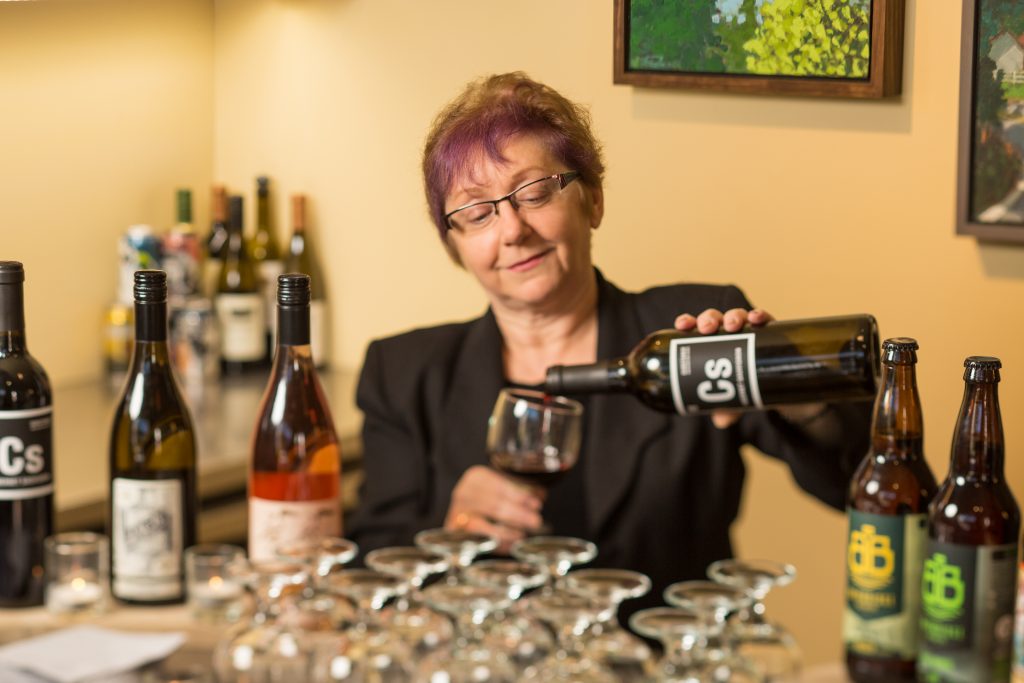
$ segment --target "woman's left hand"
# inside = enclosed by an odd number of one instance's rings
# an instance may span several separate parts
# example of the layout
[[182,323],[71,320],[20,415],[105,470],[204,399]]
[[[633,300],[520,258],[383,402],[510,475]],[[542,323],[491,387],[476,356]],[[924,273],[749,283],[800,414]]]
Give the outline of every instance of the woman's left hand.
[[[769,313],[760,309],[747,310],[740,308],[728,309],[725,313],[715,309],[707,309],[697,316],[689,314],[682,314],[677,317],[674,324],[675,328],[682,331],[696,331],[701,334],[708,335],[717,333],[721,329],[728,333],[738,332],[747,324],[757,327],[765,324],[775,319]],[[712,411],[711,416],[713,424],[720,429],[728,428],[738,420],[741,412],[724,409]]]

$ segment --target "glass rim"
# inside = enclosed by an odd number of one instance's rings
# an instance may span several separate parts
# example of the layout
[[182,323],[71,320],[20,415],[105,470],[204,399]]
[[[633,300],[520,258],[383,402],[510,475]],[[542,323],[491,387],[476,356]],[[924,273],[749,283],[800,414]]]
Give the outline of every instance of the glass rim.
[[85,531],[61,532],[44,538],[44,546],[47,550],[59,553],[65,553],[79,551],[84,548],[91,550],[90,545],[100,550],[108,541],[107,536],[100,533]]
[[575,416],[583,414],[583,404],[574,399],[559,395],[549,394],[538,390],[513,387],[503,387],[498,394],[527,402],[533,407],[548,412]]

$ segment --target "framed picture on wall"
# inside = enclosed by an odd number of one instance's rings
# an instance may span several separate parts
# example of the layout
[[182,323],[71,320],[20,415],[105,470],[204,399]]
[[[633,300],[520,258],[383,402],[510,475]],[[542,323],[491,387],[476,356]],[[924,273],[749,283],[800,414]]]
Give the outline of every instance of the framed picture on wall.
[[905,2],[898,0],[615,0],[614,82],[639,86],[685,88],[750,93],[859,98],[882,98],[901,93]]
[[957,233],[995,241],[1024,242],[1024,0],[965,0],[963,4],[960,87],[957,211]]

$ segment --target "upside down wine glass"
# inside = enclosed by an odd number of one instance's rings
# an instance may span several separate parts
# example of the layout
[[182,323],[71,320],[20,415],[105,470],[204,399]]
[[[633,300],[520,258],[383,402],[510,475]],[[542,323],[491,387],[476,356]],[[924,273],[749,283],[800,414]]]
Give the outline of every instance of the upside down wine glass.
[[769,681],[787,682],[799,680],[802,664],[802,655],[799,647],[791,633],[781,625],[765,619],[764,599],[773,588],[789,585],[796,577],[796,570],[792,565],[768,560],[750,560],[728,559],[712,563],[708,569],[708,577],[721,584],[736,587],[746,591],[753,597],[753,603],[730,618],[729,629],[734,640],[737,654],[753,662]]
[[579,683],[617,683],[618,679],[612,672],[589,656],[584,644],[584,635],[601,611],[601,606],[586,596],[564,590],[558,590],[548,593],[539,593],[528,598],[529,607],[542,621],[546,622],[557,637],[557,649],[542,661],[526,670],[523,680],[550,682],[573,681]]
[[423,654],[448,641],[452,635],[452,629],[449,621],[426,607],[422,602],[421,589],[425,580],[433,575],[445,572],[449,566],[448,559],[441,555],[415,547],[400,546],[377,549],[367,554],[365,561],[369,568],[401,579],[403,583],[392,606],[386,607],[381,616],[382,622],[397,633],[413,651],[415,655]]
[[302,564],[275,560],[249,562],[240,561],[231,566],[232,573],[254,593],[256,601],[256,608],[250,622],[231,629],[215,647],[214,664],[218,679],[224,683],[247,683],[254,680],[275,683],[307,679],[312,665],[312,652],[301,630],[279,621],[279,617],[289,604],[299,601],[309,580],[309,568]]
[[547,569],[550,577],[549,582],[543,586],[542,593],[547,594],[554,592],[560,581],[574,566],[591,562],[597,555],[597,546],[593,543],[580,538],[556,536],[536,536],[523,539],[512,546],[511,553],[516,559],[540,565]]
[[508,608],[496,610],[491,617],[491,622],[483,640],[484,646],[493,650],[507,653],[514,664],[521,670],[540,661],[549,654],[554,647],[554,640],[545,625],[539,622],[528,608],[522,608],[524,602],[520,600],[523,594],[546,584],[549,577],[548,570],[541,565],[509,559],[491,559],[474,563],[464,572],[464,579],[469,585],[484,586],[501,590],[514,602]]
[[439,582],[423,591],[423,599],[432,609],[449,617],[455,625],[457,634],[450,649],[444,648],[438,649],[419,663],[417,681],[424,683],[475,683],[479,681],[488,681],[492,683],[516,683],[518,672],[505,652],[487,647],[482,642],[485,633],[484,622],[494,610],[506,608],[512,602],[507,591],[492,587],[461,584],[457,586]]
[[462,571],[471,564],[478,555],[488,553],[497,548],[497,540],[485,534],[456,529],[435,528],[421,531],[414,536],[415,545],[419,548],[442,556],[448,560],[448,570],[444,581],[450,585],[459,585]]
[[641,640],[621,627],[617,618],[618,608],[623,601],[641,597],[651,590],[651,580],[642,573],[628,570],[599,568],[578,570],[568,573],[563,581],[565,589],[589,597],[601,608],[586,640],[587,650],[595,659],[603,663],[623,681],[639,680],[644,671],[644,666],[651,656],[650,648]]
[[745,590],[708,581],[685,581],[670,585],[664,592],[664,598],[669,605],[693,612],[701,621],[704,632],[703,664],[706,668],[700,681],[719,682],[753,681],[763,683],[766,679],[751,662],[734,653],[731,634],[727,632],[726,623],[728,616],[740,610],[749,608],[753,603],[753,599]]
[[319,649],[313,669],[313,680],[318,683],[377,681],[381,683],[396,683],[408,681],[411,674],[411,652],[399,636],[380,625],[379,614],[385,603],[396,595],[403,587],[402,579],[372,570],[348,569],[330,574],[325,579],[325,590],[348,600],[354,604],[358,614],[357,621],[338,636],[332,647]]

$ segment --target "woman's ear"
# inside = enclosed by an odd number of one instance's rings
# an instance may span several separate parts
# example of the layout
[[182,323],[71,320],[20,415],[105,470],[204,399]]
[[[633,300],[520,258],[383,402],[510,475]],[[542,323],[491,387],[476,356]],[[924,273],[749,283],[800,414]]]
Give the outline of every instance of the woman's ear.
[[590,217],[590,228],[596,230],[602,222],[604,210],[603,189],[601,186],[596,188],[588,188],[588,205]]

